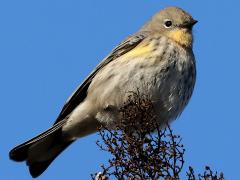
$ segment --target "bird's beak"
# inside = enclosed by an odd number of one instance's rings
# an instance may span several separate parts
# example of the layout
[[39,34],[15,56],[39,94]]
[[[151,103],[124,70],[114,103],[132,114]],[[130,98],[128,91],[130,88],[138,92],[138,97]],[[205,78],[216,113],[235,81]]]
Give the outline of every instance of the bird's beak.
[[192,19],[194,20],[189,21],[191,22],[186,23],[186,28],[190,29],[194,28],[192,27],[199,21]]
[[197,23],[199,22],[196,20],[192,20],[192,22],[190,23],[192,26],[192,27]]
[[191,30],[193,27],[198,21],[193,19],[194,20],[189,21],[182,25],[183,28],[186,28]]

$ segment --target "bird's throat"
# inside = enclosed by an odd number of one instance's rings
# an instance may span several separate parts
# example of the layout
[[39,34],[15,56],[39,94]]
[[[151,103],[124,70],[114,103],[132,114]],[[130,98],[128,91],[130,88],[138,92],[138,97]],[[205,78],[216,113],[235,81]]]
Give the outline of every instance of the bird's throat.
[[167,33],[167,35],[168,37],[176,42],[181,45],[188,47],[192,47],[192,45],[193,39],[192,34],[189,30],[185,29],[175,29],[177,30],[173,30]]

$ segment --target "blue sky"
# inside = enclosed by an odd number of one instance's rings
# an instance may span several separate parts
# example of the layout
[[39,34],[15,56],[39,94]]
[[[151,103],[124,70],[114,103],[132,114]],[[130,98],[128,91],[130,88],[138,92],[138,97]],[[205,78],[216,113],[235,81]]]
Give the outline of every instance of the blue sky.
[[[198,172],[203,170],[204,165],[208,165],[219,171],[223,171],[228,179],[239,179],[240,126],[239,109],[240,76],[239,43],[240,37],[239,10],[240,2],[236,0],[220,1],[214,0],[208,1],[142,0],[121,0],[117,1],[107,0],[103,1],[95,0],[82,1],[72,0],[65,1],[61,0],[9,0],[0,2],[0,71],[1,91],[0,95],[1,127],[1,146],[0,150],[1,164],[0,178],[9,180],[22,179],[26,180],[31,179],[26,166],[22,163],[16,163],[8,159],[8,151],[14,146],[41,132],[51,126],[58,114],[64,102],[76,87],[88,74],[110,51],[116,45],[124,38],[135,31],[156,12],[164,7],[171,5],[179,6],[191,13],[200,22],[194,27],[195,41],[194,48],[197,64],[197,82],[194,94],[190,103],[180,118],[172,124],[175,132],[181,135],[186,148],[185,165],[192,165]],[[49,168],[39,179],[49,180],[56,179],[90,179],[90,174],[100,170],[99,165],[107,160],[107,155],[99,150],[95,143],[97,136],[92,135],[75,143],[53,162]]]

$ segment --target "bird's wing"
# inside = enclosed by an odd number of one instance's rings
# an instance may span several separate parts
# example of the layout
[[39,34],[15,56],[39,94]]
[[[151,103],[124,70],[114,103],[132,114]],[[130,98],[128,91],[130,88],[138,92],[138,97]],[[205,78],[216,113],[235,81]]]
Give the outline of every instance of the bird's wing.
[[60,121],[66,117],[68,115],[84,100],[87,95],[87,91],[89,86],[91,82],[94,77],[98,72],[100,70],[110,62],[128,52],[134,48],[146,38],[148,34],[148,32],[140,32],[142,33],[137,33],[127,38],[114,49],[112,51],[95,69],[84,81],[77,89],[68,99],[62,109],[58,117],[55,122],[56,123]]

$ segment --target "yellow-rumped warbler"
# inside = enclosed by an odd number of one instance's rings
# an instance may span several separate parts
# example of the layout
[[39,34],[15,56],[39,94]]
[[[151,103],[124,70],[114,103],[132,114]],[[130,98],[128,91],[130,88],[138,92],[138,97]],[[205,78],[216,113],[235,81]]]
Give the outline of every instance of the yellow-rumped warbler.
[[[117,46],[96,68],[84,81],[67,101],[53,126],[49,130],[22,144],[10,151],[10,159],[17,161],[26,161],[30,172],[33,177],[39,176],[62,151],[78,138],[96,132],[100,124],[115,124],[119,119],[119,113],[118,109],[123,106],[128,96],[128,92],[133,91],[137,88],[140,93],[148,95],[155,103],[155,107],[158,107],[159,120],[161,123],[168,122],[174,119],[181,113],[188,102],[192,94],[196,77],[195,61],[192,49],[193,38],[192,35],[192,27],[197,21],[192,18],[190,14],[177,7],[169,7],[162,10],[151,18],[138,32],[130,36]],[[142,88],[142,82],[149,84],[146,88]]]

